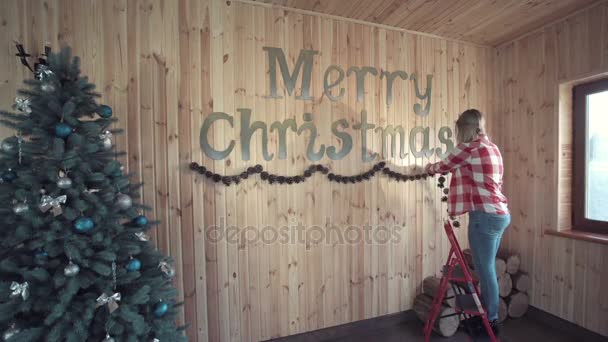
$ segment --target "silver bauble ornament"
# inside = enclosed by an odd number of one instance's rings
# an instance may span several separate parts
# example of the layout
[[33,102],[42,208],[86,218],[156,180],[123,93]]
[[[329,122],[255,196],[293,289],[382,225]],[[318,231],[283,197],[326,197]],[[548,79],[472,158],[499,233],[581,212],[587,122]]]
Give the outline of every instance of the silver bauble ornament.
[[70,178],[66,177],[60,177],[57,182],[57,186],[62,189],[67,189],[71,187],[72,185],[72,181]]
[[115,342],[115,339],[113,338],[108,334],[106,334],[106,338],[101,341],[104,342]]
[[53,92],[55,90],[55,86],[53,84],[49,83],[45,83],[41,85],[41,87],[42,91],[47,92]]
[[3,340],[6,341],[7,341],[16,335],[20,332],[20,330],[13,326],[12,326],[3,333]]
[[119,194],[117,197],[117,205],[120,209],[125,210],[131,208],[132,204],[132,200],[130,197],[130,196],[123,194]]
[[70,262],[64,269],[64,275],[67,277],[72,277],[78,274],[80,270],[80,269],[78,265],[73,263],[70,260]]
[[21,214],[29,210],[29,206],[25,203],[18,203],[13,206],[13,210],[15,214]]
[[14,151],[15,147],[15,146],[11,141],[10,142],[11,138],[7,138],[2,141],[1,146],[2,151],[7,153],[11,153]]
[[110,150],[112,147],[112,140],[110,138],[106,138],[102,140],[103,149],[108,150]]
[[102,142],[103,149],[108,150],[110,150],[112,147],[112,142],[111,137],[112,139],[112,133],[109,131],[107,130],[100,134],[99,138],[103,141]]

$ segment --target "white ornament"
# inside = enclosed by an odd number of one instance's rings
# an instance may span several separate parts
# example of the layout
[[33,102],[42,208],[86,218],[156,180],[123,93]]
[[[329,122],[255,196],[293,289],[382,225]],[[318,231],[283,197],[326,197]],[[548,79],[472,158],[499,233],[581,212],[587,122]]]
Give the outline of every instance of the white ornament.
[[43,64],[39,64],[36,68],[35,75],[36,79],[41,80],[43,80],[53,75],[53,72],[47,65]]
[[60,177],[57,182],[57,186],[62,189],[67,189],[71,187],[72,185],[72,181],[70,178],[63,176],[65,177]]
[[49,83],[43,83],[41,87],[42,91],[49,93],[49,92],[53,92],[55,90],[55,86],[53,84]]
[[125,210],[131,208],[132,204],[132,198],[127,195],[123,194],[119,194],[116,199],[117,205],[120,209]]
[[111,137],[112,139],[112,133],[109,131],[107,130],[100,134],[99,138],[102,140],[103,149],[108,150],[112,148],[112,142]]
[[30,107],[31,103],[31,100],[27,98],[23,97],[16,97],[15,100],[15,108],[19,111],[25,113],[31,113],[32,111]]
[[6,152],[7,153],[12,153],[14,150],[15,145],[11,142],[12,138],[7,138],[2,141],[1,146],[2,151]]
[[138,239],[138,240],[143,242],[144,241],[148,241],[149,239],[149,238],[145,232],[138,232],[134,234]]
[[106,334],[106,338],[103,340],[101,341],[104,342],[115,342],[115,338],[114,340],[109,334]]
[[6,330],[3,334],[3,340],[6,341],[7,341],[16,335],[20,332],[20,330],[16,328],[14,324],[12,324],[10,328]]
[[13,210],[15,214],[21,214],[29,210],[29,206],[25,203],[18,203],[14,205]]
[[78,274],[80,270],[79,266],[75,264],[70,261],[68,265],[64,268],[64,275],[68,277],[72,277]]
[[169,263],[166,261],[160,261],[158,266],[165,275],[165,276],[169,278],[173,278],[175,275],[175,270],[173,266]]

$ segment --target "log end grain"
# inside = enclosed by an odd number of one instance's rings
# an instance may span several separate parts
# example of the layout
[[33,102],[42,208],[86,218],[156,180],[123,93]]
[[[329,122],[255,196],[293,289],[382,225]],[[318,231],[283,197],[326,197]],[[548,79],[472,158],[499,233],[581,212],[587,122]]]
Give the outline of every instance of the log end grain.
[[505,273],[498,277],[499,293],[500,297],[506,297],[511,293],[512,289],[512,281],[511,277],[509,273]]
[[[436,320],[433,329],[435,332],[442,336],[447,337],[453,336],[456,332],[460,323],[459,316],[455,314],[454,316],[446,317]],[[416,314],[421,321],[425,322],[429,315],[432,306],[433,298],[425,294],[417,296],[415,299],[413,309]],[[442,305],[439,316],[449,315],[455,313],[454,309],[446,305]]]
[[508,311],[508,316],[514,318],[519,318],[523,316],[527,311],[529,303],[529,298],[527,294],[523,292],[515,292],[507,299]]
[[[423,293],[433,298],[437,295],[440,286],[441,278],[435,276],[431,276],[423,279]],[[452,287],[448,284],[447,290],[444,298],[444,303],[451,307],[455,307],[455,302],[454,291]]]
[[519,291],[528,293],[531,287],[531,279],[529,275],[523,272],[519,272],[512,277],[513,283],[513,287]]
[[521,262],[520,257],[518,254],[513,254],[509,256],[509,257],[506,261],[507,266],[506,268],[506,272],[513,275],[517,273],[519,270]]
[[507,263],[502,258],[498,258],[498,256],[495,260],[495,268],[497,277],[499,277],[505,273],[507,269]]
[[504,299],[503,298],[499,298],[499,306],[498,313],[499,317],[498,319],[499,323],[501,323],[505,321],[508,316],[508,308],[506,303]]

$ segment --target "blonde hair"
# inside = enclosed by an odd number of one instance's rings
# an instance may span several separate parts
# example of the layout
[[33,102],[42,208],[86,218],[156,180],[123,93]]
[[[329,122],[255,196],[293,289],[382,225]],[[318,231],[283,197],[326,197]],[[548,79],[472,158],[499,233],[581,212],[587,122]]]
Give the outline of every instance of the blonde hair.
[[469,109],[461,113],[456,123],[456,133],[457,143],[467,143],[472,141],[476,139],[479,135],[484,133],[482,125],[483,115],[479,110],[475,109]]

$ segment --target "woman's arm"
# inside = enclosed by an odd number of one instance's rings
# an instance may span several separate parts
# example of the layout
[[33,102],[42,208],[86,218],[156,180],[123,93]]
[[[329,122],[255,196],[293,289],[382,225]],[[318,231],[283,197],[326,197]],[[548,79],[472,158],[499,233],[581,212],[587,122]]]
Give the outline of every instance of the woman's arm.
[[427,172],[431,174],[448,172],[467,164],[469,161],[471,154],[471,149],[470,145],[466,144],[460,144],[456,146],[452,152],[442,160],[436,163],[432,164],[428,164],[425,168]]

